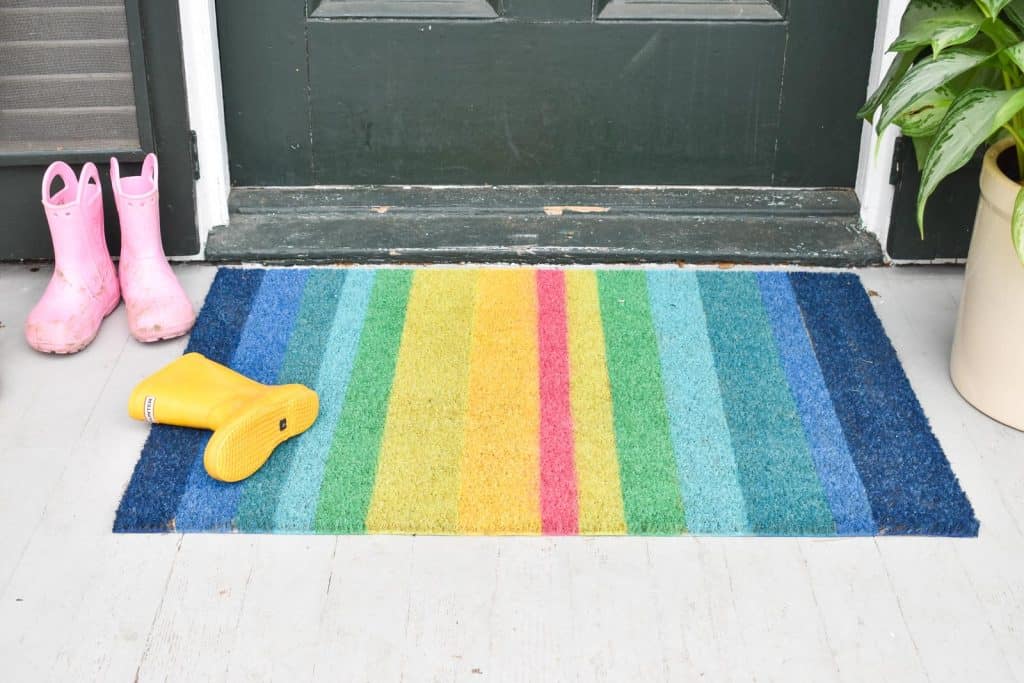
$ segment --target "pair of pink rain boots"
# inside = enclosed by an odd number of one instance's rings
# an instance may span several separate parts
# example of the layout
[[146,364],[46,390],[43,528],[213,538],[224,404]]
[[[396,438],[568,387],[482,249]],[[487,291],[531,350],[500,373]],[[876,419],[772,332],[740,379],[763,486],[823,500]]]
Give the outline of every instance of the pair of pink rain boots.
[[[81,351],[96,337],[103,319],[115,310],[124,296],[131,334],[141,342],[151,342],[181,336],[192,328],[195,318],[194,309],[169,265],[162,247],[159,217],[158,168],[155,155],[149,154],[145,159],[140,176],[120,177],[118,160],[111,158],[110,175],[122,232],[122,242],[119,269],[115,270],[105,239],[102,196],[98,171],[93,163],[86,163],[78,178],[66,163],[57,161],[47,169],[42,182],[42,203],[47,216],[55,254],[55,271],[41,299],[30,313],[25,326],[26,339],[33,348],[42,352],[65,354]],[[62,179],[64,187],[51,196],[51,186],[56,176]]]

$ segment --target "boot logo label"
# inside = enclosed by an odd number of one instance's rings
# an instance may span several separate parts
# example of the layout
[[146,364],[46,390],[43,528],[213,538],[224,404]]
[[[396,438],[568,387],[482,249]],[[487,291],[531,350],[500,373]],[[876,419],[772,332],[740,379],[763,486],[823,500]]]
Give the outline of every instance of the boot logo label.
[[144,404],[144,416],[146,421],[150,423],[155,423],[154,414],[155,396],[146,396]]

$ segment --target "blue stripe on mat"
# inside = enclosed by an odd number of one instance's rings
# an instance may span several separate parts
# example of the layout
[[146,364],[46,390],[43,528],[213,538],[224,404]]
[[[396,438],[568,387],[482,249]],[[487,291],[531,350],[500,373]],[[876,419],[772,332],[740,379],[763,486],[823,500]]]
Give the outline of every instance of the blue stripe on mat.
[[747,513],[753,533],[768,535],[833,535],[835,526],[804,437],[803,428],[776,352],[771,328],[763,304],[755,275],[751,273],[724,273],[701,271],[698,276],[726,413],[741,483],[747,503]]
[[[209,435],[203,431],[163,425],[154,425],[117,511],[113,531],[135,532],[167,530],[174,522],[174,517],[192,465],[192,456]],[[215,277],[188,344],[186,352],[198,352],[217,362],[228,363],[233,354],[256,292],[262,282],[264,270],[220,269]]]
[[759,272],[757,276],[768,317],[771,322],[783,369],[800,414],[811,454],[836,524],[836,532],[841,535],[874,535],[877,531],[865,489],[849,452],[845,437],[805,328],[801,313],[787,275],[781,272]]
[[794,273],[789,276],[855,463],[868,495],[879,534],[921,534],[972,536],[978,533],[978,522],[932,431],[891,344],[857,276],[844,274],[829,277],[806,273]]
[[333,320],[324,325],[326,343],[324,360],[313,386],[320,399],[320,413],[317,421],[306,432],[295,438],[295,453],[278,498],[273,524],[274,530],[288,532],[309,531],[313,527],[325,465],[334,433],[345,399],[375,279],[375,270],[353,270],[348,273]]
[[[261,383],[274,383],[285,351],[309,270],[268,270],[251,307],[251,313],[246,321],[236,350],[229,364],[232,369]],[[193,458],[187,487],[177,511],[177,529],[184,531],[229,531],[245,482],[225,483],[214,480],[206,472],[203,461],[203,452],[212,432],[202,431],[202,443],[192,451]]]
[[660,270],[648,272],[648,284],[660,355],[663,381],[675,454],[679,469],[688,530],[692,533],[729,535],[749,532],[744,496],[740,485],[722,400],[696,273]]

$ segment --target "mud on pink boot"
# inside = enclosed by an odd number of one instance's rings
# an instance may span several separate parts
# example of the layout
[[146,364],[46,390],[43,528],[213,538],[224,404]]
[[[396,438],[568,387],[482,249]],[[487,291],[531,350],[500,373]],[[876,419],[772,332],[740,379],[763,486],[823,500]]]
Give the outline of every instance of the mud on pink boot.
[[[94,164],[86,162],[78,178],[65,162],[54,162],[45,172],[42,185],[42,203],[48,222],[54,248],[55,271],[41,299],[29,314],[25,326],[25,336],[30,346],[39,351],[64,354],[78,352],[87,346],[96,336],[104,318],[119,306],[120,296],[117,275],[105,240],[102,197],[98,172]],[[50,194],[52,183],[58,176],[63,182],[63,188],[54,194]]]
[[160,225],[157,157],[151,153],[145,159],[140,176],[121,177],[116,157],[110,159],[110,174],[120,221],[122,239],[119,272],[122,295],[126,303],[130,331],[135,338],[143,342],[153,342],[185,335],[192,327],[195,319],[194,309],[168,263],[162,246]]

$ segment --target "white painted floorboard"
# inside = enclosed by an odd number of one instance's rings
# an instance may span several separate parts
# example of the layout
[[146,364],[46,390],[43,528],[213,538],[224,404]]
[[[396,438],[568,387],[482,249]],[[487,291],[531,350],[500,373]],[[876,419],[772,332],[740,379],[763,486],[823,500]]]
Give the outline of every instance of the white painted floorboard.
[[[954,267],[860,270],[933,425],[983,524],[980,539],[544,539],[175,535],[112,535],[113,514],[148,430],[126,416],[126,396],[137,381],[181,353],[184,340],[145,347],[127,333],[123,307],[110,317],[92,347],[73,357],[50,357],[31,352],[22,339],[22,321],[45,286],[50,271],[0,265],[0,676],[1,681],[399,681],[1024,681],[1024,435],[992,422],[962,402],[949,382],[946,367],[962,272]],[[183,266],[177,270],[194,301],[199,305],[215,270],[205,266]]]

